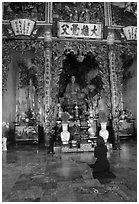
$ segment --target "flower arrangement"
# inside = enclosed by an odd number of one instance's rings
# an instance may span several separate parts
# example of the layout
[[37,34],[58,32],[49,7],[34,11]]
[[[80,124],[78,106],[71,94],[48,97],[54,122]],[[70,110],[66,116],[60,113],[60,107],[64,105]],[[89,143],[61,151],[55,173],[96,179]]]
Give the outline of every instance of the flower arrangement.
[[70,116],[68,112],[63,112],[61,116],[62,121],[63,123],[67,123],[70,118]]
[[100,123],[107,122],[107,116],[105,111],[104,110],[100,110],[99,115],[99,121]]

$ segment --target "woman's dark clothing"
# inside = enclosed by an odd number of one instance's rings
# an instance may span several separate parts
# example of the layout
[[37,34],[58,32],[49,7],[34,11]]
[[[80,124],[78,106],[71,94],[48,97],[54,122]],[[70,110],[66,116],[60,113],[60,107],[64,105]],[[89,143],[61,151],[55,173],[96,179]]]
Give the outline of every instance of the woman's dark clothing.
[[109,126],[108,124],[107,129],[109,133],[108,142],[110,142],[111,143],[113,148],[115,148],[116,144],[115,143],[114,131],[113,128],[112,119],[109,119]]
[[97,139],[97,146],[96,146],[94,151],[94,155],[97,159],[95,163],[93,165],[89,165],[92,169],[93,167],[93,173],[92,171],[94,179],[98,179],[100,182],[100,183],[104,184],[102,183],[107,183],[111,182],[111,179],[116,177],[110,170],[110,166],[109,162],[107,158],[107,148],[103,142],[103,138],[99,137]]
[[38,140],[39,144],[44,144],[44,131],[42,126],[40,125],[38,125]]
[[49,139],[49,153],[50,153],[54,154],[54,144],[55,140],[54,135],[51,135]]
[[94,155],[97,159],[93,166],[93,172],[96,172],[109,171],[110,167],[109,160],[108,162],[107,155],[107,147],[104,145],[98,145],[100,146],[96,146],[94,151]]

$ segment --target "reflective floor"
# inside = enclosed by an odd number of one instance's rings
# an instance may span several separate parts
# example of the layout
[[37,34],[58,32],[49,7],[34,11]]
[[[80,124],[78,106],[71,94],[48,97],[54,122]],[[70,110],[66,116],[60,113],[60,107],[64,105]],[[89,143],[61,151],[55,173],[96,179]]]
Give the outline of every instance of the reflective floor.
[[135,141],[121,141],[121,150],[109,150],[108,156],[111,166],[111,171],[116,175],[116,179],[112,179],[107,183],[101,183],[96,179],[93,178],[91,169],[88,164],[91,164],[95,161],[93,152],[85,153],[60,153],[60,150],[56,149],[57,153],[53,155],[48,155],[45,149],[38,148],[37,146],[18,146],[15,148],[2,153],[3,162],[2,163],[2,201],[5,202],[133,202],[137,201],[137,146]]

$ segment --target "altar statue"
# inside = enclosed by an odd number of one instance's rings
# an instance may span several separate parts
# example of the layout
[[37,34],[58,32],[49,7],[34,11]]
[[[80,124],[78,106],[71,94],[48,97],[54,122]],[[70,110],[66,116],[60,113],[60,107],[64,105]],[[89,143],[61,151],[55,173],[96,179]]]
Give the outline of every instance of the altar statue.
[[66,98],[72,98],[70,97],[74,98],[76,97],[76,96],[80,91],[80,87],[79,86],[75,81],[75,76],[72,76],[71,79],[71,83],[68,84],[66,88],[65,97]]
[[18,93],[18,98],[16,104],[16,112],[18,112],[18,114],[25,113],[28,109],[27,103],[27,99],[25,98],[27,98],[26,94],[26,90],[23,86],[23,88],[19,88]]
[[36,105],[36,100],[35,102],[36,98],[36,90],[33,84],[31,78],[29,81],[29,85],[30,86],[26,87],[26,95],[27,101],[28,109],[34,110],[34,109]]

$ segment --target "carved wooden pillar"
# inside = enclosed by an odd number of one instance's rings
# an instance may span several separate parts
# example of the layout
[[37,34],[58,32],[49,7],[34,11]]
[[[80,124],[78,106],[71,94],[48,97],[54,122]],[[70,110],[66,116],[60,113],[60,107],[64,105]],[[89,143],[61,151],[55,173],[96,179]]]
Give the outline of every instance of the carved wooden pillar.
[[115,146],[118,147],[119,145],[118,128],[118,124],[119,110],[117,110],[118,108],[119,99],[118,96],[119,98],[118,92],[117,81],[116,64],[116,54],[113,48],[113,45],[112,47],[110,46],[108,55],[109,57],[109,64],[110,74],[111,90],[111,96],[112,110],[113,126],[115,141]]
[[110,2],[106,2],[104,3],[105,21],[105,26],[107,26],[108,28],[107,38],[108,52],[109,67],[110,79],[111,98],[111,108],[112,122],[114,134],[115,142],[115,146],[118,146],[119,142],[118,131],[118,113],[119,113],[117,109],[118,108],[118,104],[116,103],[119,103],[118,96],[117,78],[116,68],[117,70],[116,63],[116,55],[115,51],[114,46],[115,37],[113,32],[109,32],[109,25],[110,26],[112,26],[112,17],[111,8],[111,4]]
[[116,69],[115,60],[116,58],[115,53],[113,49],[110,49],[109,54],[108,52],[109,58],[109,64],[110,74],[111,90],[111,95],[112,109],[112,113],[114,117],[116,113],[117,101],[117,86],[116,84],[117,80]]
[[104,7],[105,21],[105,26],[111,26],[112,24],[112,20],[111,7],[111,2],[104,2]]
[[45,26],[44,41],[44,49],[45,63],[44,80],[44,95],[44,123],[43,125],[45,133],[45,144],[48,145],[49,139],[49,127],[50,123],[49,118],[49,111],[51,104],[52,100],[51,102],[51,59],[52,51],[51,53],[52,45],[52,35],[51,31],[52,23],[52,3],[48,2],[49,3],[46,3],[45,17],[47,25]]

